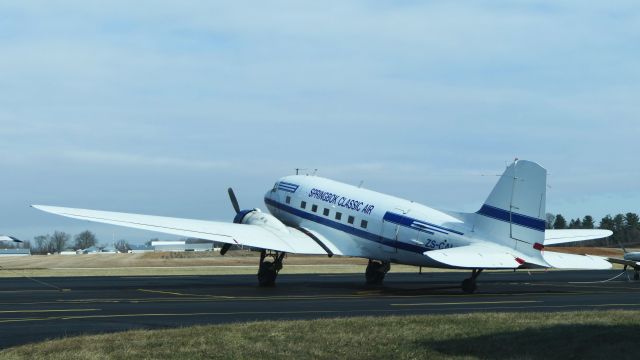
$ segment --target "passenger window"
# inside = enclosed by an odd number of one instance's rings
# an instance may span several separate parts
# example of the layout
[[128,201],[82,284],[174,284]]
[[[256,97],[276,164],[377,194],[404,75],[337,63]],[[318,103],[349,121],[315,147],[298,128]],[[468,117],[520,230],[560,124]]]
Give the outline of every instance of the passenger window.
[[288,196],[286,198],[286,204],[290,204],[291,198],[292,197]]
[[353,224],[354,222],[354,218],[353,216],[349,216],[348,218],[348,222],[349,224]]
[[360,227],[361,225],[361,227],[366,229],[368,224],[367,220],[362,220],[361,223]]
[[317,205],[313,204],[315,205],[312,205],[312,209],[311,207],[312,212],[317,212],[317,207],[318,209]]
[[325,216],[329,216],[330,210],[328,208],[324,208],[323,215]]
[[342,214],[340,212],[336,212],[335,217],[336,220],[341,220]]
[[301,208],[304,209],[306,208],[306,203],[307,202],[303,201],[301,203]]

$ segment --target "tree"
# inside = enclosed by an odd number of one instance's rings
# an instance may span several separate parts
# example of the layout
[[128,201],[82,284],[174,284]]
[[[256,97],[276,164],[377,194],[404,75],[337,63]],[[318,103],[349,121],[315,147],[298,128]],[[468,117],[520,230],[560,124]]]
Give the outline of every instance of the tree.
[[61,252],[66,246],[71,237],[70,235],[64,232],[59,231],[55,231],[53,235],[51,236],[50,241],[49,247],[50,253]]
[[628,212],[630,213],[625,214],[625,229],[626,241],[630,243],[635,243],[640,241],[640,219],[638,215],[634,213]]
[[582,228],[582,224],[580,218],[575,218],[577,219],[571,219],[568,228],[571,229],[580,229]]
[[593,217],[589,215],[587,215],[583,218],[582,223],[582,228],[585,229],[594,229],[595,226],[594,223]]
[[555,229],[565,229],[567,225],[565,218],[560,214],[557,214],[555,218],[555,219],[553,227]]
[[114,246],[118,251],[122,253],[126,253],[131,249],[129,244],[126,240],[122,239],[121,239],[114,244]]
[[548,229],[553,229],[554,222],[556,217],[555,216],[554,214],[550,213],[546,213],[546,217],[545,228]]
[[625,226],[627,230],[636,229],[640,229],[640,219],[638,215],[630,212],[625,214]]
[[75,236],[75,249],[78,250],[86,249],[96,245],[97,244],[97,240],[95,235],[91,232],[87,230],[86,230]]
[[604,229],[614,231],[615,225],[612,217],[609,214],[607,215],[601,219],[599,227],[600,229]]
[[47,253],[49,249],[50,239],[50,235],[48,234],[46,235],[42,235],[36,236],[34,237],[35,247],[33,250],[34,253],[46,254]]

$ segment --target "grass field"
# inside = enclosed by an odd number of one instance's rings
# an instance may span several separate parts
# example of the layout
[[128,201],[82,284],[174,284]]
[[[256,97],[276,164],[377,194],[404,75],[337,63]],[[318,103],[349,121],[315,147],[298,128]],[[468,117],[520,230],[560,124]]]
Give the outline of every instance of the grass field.
[[151,331],[140,331],[67,338],[13,348],[0,352],[0,359],[230,359],[502,359],[637,359],[637,345],[640,341],[640,311],[590,311],[558,313],[478,313],[472,314],[348,318],[300,321],[261,322],[193,327]]

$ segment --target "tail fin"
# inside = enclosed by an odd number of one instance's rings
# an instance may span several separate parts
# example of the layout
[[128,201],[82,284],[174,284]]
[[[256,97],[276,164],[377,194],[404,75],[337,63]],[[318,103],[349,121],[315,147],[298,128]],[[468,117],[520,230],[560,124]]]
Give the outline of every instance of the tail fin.
[[476,214],[474,225],[474,231],[484,235],[487,239],[518,250],[526,254],[539,256],[544,241],[545,223],[546,179],[547,171],[536,163],[523,160],[515,160],[505,171],[489,196],[481,208]]

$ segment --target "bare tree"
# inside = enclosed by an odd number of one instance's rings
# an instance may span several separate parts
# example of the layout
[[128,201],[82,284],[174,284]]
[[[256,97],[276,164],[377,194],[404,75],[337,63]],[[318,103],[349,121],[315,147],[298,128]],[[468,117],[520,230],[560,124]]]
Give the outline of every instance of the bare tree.
[[130,246],[128,242],[126,240],[122,239],[120,240],[118,240],[114,245],[114,246],[118,251],[122,253],[126,253],[130,250]]
[[86,230],[75,236],[75,245],[76,250],[80,250],[89,248],[90,247],[94,246],[97,244],[97,240],[95,235],[91,232],[87,230]]
[[64,232],[59,231],[55,231],[50,240],[49,252],[53,253],[57,252],[58,253],[62,251],[67,245],[71,237],[70,235]]
[[34,237],[35,247],[36,248],[32,249],[34,253],[41,253],[39,254],[47,253],[49,249],[50,239],[50,235],[48,234],[46,235],[42,235],[36,236]]

